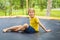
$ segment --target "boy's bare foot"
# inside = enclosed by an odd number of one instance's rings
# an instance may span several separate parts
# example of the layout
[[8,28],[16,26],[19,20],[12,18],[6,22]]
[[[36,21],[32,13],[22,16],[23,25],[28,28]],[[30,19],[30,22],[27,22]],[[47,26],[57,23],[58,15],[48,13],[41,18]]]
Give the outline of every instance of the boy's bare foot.
[[7,29],[3,29],[3,32],[7,32],[9,30]]

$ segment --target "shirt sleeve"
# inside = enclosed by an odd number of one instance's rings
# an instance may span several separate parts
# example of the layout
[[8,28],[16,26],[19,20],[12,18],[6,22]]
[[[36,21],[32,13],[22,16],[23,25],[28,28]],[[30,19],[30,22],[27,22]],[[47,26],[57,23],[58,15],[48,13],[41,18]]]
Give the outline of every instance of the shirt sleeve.
[[38,23],[39,23],[39,19],[37,18],[35,18],[35,22]]

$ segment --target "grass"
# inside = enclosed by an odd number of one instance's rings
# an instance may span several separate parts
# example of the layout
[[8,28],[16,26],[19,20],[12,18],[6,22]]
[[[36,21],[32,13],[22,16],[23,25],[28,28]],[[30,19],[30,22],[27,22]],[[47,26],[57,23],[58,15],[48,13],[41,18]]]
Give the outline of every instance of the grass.
[[[13,10],[12,14],[13,16],[22,15],[26,15],[27,13],[26,14],[26,9],[22,10],[24,9],[19,9],[21,10]],[[35,14],[38,16],[46,16],[46,9],[45,9],[42,11],[38,9],[35,9]],[[52,8],[50,16],[53,17],[59,17],[60,19],[60,10],[53,10]],[[0,10],[0,16],[5,16],[5,12],[2,10]],[[8,12],[6,16],[9,16]]]
[[[59,17],[60,19],[60,10],[53,10],[52,8],[50,16],[53,17]],[[41,16],[46,16],[46,10],[40,11],[38,8],[36,11],[36,15]]]
[[4,16],[5,14],[5,12],[1,10],[0,11],[0,16]]
[[60,10],[51,10],[51,16],[54,17],[60,17]]

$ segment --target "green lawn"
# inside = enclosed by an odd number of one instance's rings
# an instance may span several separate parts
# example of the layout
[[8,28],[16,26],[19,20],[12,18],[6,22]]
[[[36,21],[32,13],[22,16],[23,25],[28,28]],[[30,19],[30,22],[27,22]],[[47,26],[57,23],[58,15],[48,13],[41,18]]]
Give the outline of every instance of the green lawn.
[[[25,8],[25,10],[21,9],[19,10],[13,10],[12,14],[13,16],[22,15],[27,15],[26,10]],[[52,8],[50,16],[55,17],[60,17],[60,10],[53,10]],[[35,14],[38,16],[46,16],[46,10],[40,11],[39,9],[35,9]],[[3,10],[0,10],[0,16],[5,16],[5,13]],[[7,15],[6,16],[9,16],[9,13],[6,13]]]
[[[52,8],[50,16],[53,17],[60,17],[60,10],[53,10]],[[36,11],[36,15],[41,16],[46,16],[46,10],[40,11],[38,8]]]
[[51,16],[56,17],[60,17],[60,10],[52,10],[51,12]]
[[0,11],[0,16],[4,16],[5,14],[5,12],[1,10]]

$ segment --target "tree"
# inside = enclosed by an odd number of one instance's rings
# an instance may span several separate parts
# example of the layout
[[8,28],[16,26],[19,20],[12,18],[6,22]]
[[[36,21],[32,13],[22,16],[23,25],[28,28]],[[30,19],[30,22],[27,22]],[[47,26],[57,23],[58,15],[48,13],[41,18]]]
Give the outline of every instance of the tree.
[[10,6],[9,15],[12,15],[12,8],[13,4],[12,6],[12,0],[9,0],[10,4]]
[[22,9],[24,5],[24,0],[20,0],[20,5]]
[[31,8],[35,6],[35,1],[37,0],[28,0],[28,7]]
[[52,0],[48,0],[47,5],[47,11],[46,16],[50,16],[50,12],[52,7]]
[[28,10],[28,0],[26,0],[26,13],[29,13],[27,12]]

